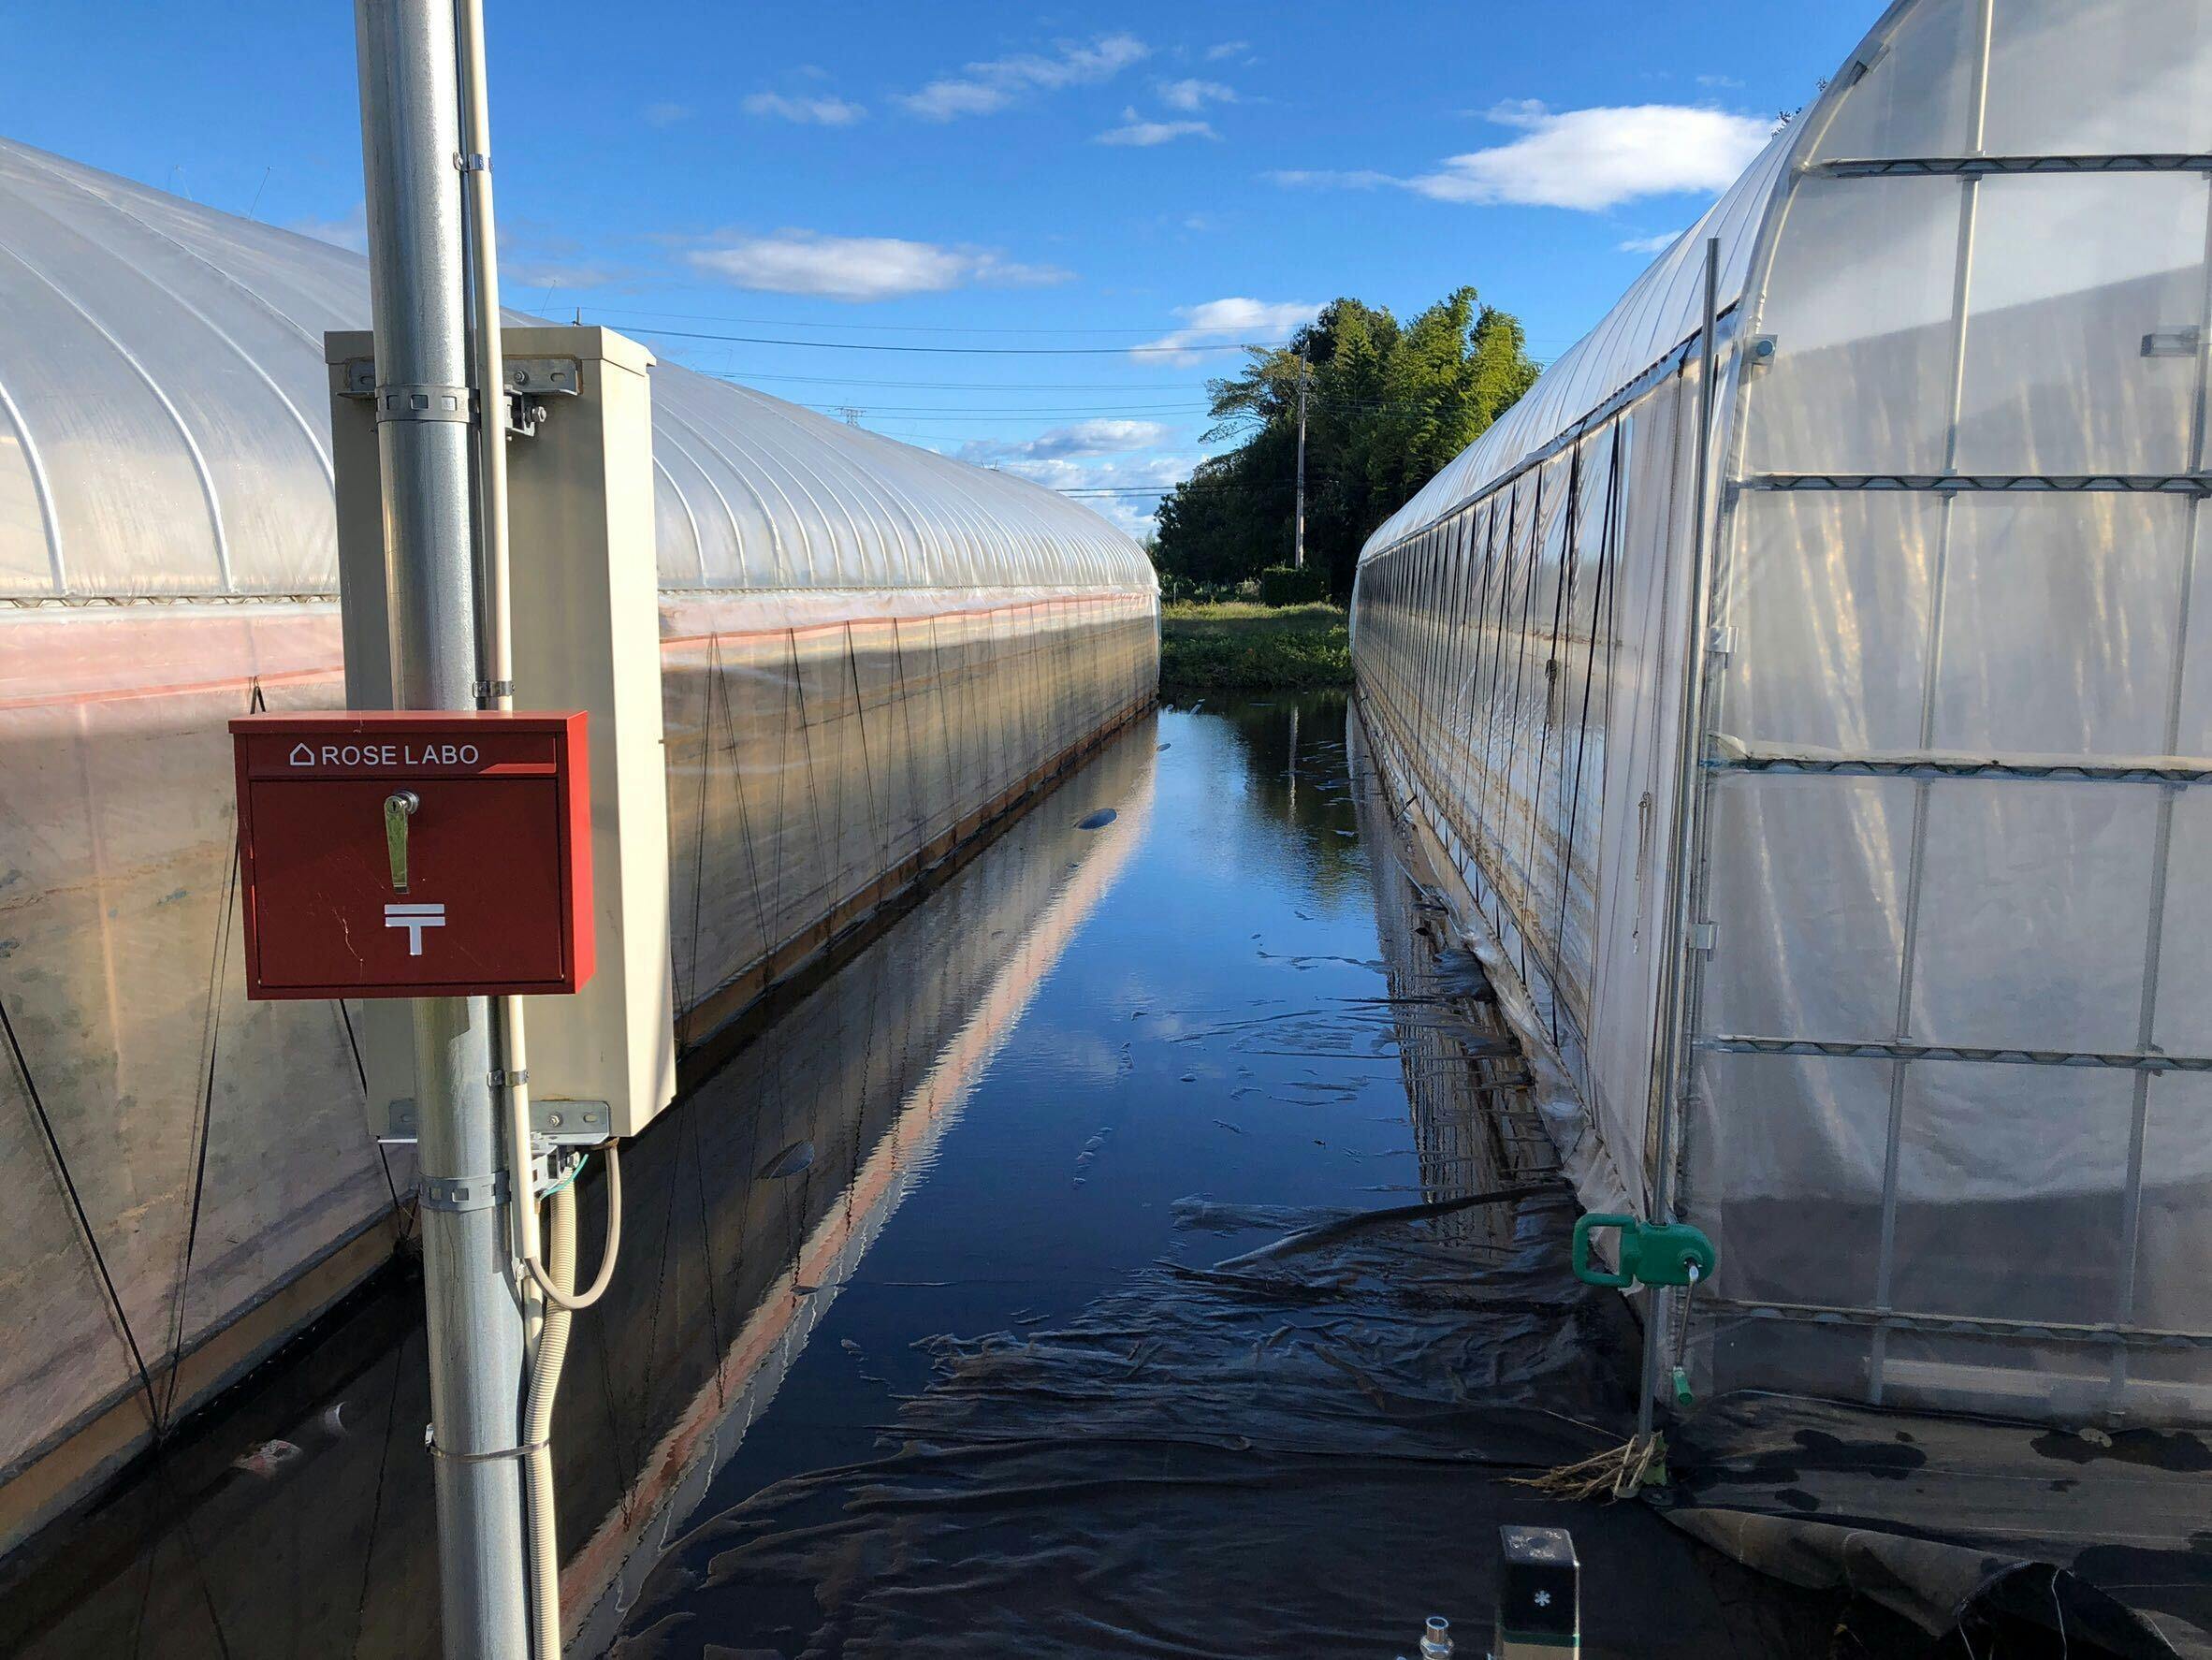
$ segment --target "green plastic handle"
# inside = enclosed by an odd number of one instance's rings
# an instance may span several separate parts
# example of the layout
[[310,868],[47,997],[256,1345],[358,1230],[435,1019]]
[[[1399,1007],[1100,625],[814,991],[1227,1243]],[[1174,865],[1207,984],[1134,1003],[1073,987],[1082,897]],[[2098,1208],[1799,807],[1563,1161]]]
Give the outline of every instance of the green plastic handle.
[[[1588,1285],[1623,1289],[1635,1284],[1636,1242],[1638,1225],[1634,1216],[1615,1214],[1584,1215],[1575,1222],[1572,1237],[1572,1268],[1576,1278]],[[1591,1263],[1591,1232],[1599,1228],[1618,1229],[1622,1235],[1620,1250],[1621,1273],[1610,1273]]]

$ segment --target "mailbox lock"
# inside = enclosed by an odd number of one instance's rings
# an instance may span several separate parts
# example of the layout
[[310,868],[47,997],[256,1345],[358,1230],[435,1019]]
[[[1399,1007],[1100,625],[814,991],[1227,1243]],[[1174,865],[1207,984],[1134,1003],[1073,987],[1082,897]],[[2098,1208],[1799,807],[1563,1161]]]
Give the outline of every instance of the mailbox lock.
[[399,894],[409,893],[408,821],[419,808],[419,797],[412,791],[403,789],[391,793],[384,802],[385,831],[392,887]]

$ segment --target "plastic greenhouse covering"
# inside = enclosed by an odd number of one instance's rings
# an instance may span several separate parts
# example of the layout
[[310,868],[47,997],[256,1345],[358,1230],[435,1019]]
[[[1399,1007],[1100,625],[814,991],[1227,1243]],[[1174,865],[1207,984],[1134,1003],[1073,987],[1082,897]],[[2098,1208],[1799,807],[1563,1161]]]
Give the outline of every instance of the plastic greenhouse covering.
[[[208,210],[22,146],[0,141],[0,1146],[14,1246],[0,1275],[0,1540],[64,1495],[51,1470],[20,1479],[64,1441],[120,1458],[219,1380],[208,1339],[255,1313],[265,1350],[380,1259],[409,1172],[368,1138],[351,1013],[343,1005],[243,1001],[226,720],[250,708],[336,707],[343,700],[323,332],[364,323],[367,262],[349,253]],[[652,379],[677,992],[687,1036],[696,1036],[956,848],[1154,693],[1157,586],[1141,548],[1088,509],[1020,479],[959,464],[675,366],[659,367]]]
[[[1371,539],[1360,564],[1353,636],[1363,705],[1396,783],[1464,881],[1456,903],[1540,1051],[1569,1165],[1591,1209],[1678,1212],[1714,1237],[1721,1266],[1687,1301],[1688,1365],[1701,1390],[1755,1387],[2073,1420],[2200,1420],[2212,1415],[2212,595],[2202,576],[2212,132],[2212,11],[2176,0],[1915,0],[1891,7],[1819,97],[1522,401]],[[1709,239],[1717,239],[1715,375],[1707,386],[1702,318]],[[1668,1344],[1686,1312],[1671,1291],[1647,1322]]]

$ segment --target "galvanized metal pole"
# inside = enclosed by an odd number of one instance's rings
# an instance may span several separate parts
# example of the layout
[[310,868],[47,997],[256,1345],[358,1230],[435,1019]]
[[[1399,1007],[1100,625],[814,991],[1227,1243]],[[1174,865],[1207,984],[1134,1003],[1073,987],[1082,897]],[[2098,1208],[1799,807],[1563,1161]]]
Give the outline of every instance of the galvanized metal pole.
[[[451,0],[356,0],[394,704],[402,708],[474,709],[478,659],[471,416],[455,30]],[[491,1011],[486,997],[418,999],[414,1004],[421,1199],[444,1653],[458,1659],[524,1660],[528,1651],[518,1442],[524,1383],[524,1323],[510,1272],[509,1224],[502,1208],[513,1193],[492,1088]]]
[[[1683,988],[1697,892],[1691,871],[1700,845],[1699,795],[1708,745],[1706,720],[1712,604],[1711,457],[1718,369],[1717,337],[1720,242],[1714,236],[1706,244],[1695,472],[1690,589],[1677,741],[1677,770],[1666,897],[1666,948],[1662,960],[1653,1108],[1658,1114],[1650,1218],[1662,1224],[1674,1222],[1676,1144],[1691,1070],[1685,1053],[1688,1003]],[[1669,1323],[1665,1290],[1650,1288],[1644,1332],[1638,1408],[1638,1435],[1652,1433],[1661,1349]]]
[[1302,349],[1300,355],[1300,375],[1298,400],[1298,443],[1293,568],[1302,569],[1304,564],[1305,480],[1308,358]]

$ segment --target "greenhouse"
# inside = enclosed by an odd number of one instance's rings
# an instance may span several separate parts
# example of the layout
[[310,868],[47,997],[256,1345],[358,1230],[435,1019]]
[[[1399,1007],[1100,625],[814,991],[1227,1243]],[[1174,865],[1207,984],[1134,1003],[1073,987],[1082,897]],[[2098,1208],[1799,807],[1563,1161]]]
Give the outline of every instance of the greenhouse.
[[1376,531],[1361,554],[1353,616],[1361,706],[1398,791],[1458,890],[1448,896],[1528,1039],[1587,1208],[1694,1222],[1719,1248],[1715,1277],[1647,1310],[1647,1345],[1684,1360],[1697,1392],[1752,1387],[2073,1421],[2171,1423],[2212,1417],[2212,1034],[2204,991],[2212,931],[2212,620],[2200,617],[2212,178],[2212,13],[2174,0],[1904,0],[1726,193],[1502,419]]
[[[9,855],[0,863],[0,1155],[16,1248],[0,1281],[0,1542],[13,1539],[326,1307],[388,1256],[408,1170],[367,1131],[356,1012],[340,1003],[245,1001],[238,913],[228,718],[249,711],[341,707],[343,691],[324,333],[367,322],[368,264],[353,254],[197,206],[22,146],[0,141],[0,817]],[[959,464],[677,366],[651,374],[676,1002],[684,1041],[694,1044],[951,859],[1154,695],[1157,588],[1142,550],[1087,508],[1018,478]]]

